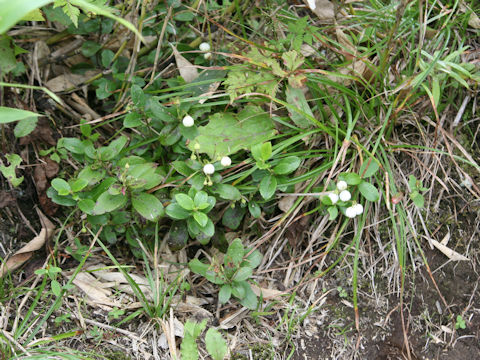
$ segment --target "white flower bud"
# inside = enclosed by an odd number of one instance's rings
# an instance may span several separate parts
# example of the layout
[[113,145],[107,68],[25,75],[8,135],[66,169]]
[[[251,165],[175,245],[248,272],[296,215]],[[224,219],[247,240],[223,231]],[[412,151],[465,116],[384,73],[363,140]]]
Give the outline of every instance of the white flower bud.
[[348,183],[347,185],[346,181],[341,180],[337,182],[337,189],[340,191],[346,190],[348,186]]
[[340,199],[340,200],[345,202],[350,200],[351,198],[351,194],[348,190],[345,190],[341,191],[339,195]]
[[225,167],[229,166],[231,165],[231,161],[230,157],[226,156],[222,157],[221,161],[221,165]]
[[345,210],[345,215],[349,218],[354,218],[357,214],[353,206],[349,207]]
[[185,127],[192,127],[194,124],[194,120],[190,115],[186,115],[183,119],[182,122]]
[[203,170],[203,172],[207,175],[212,175],[215,171],[214,165],[209,163],[209,164],[204,165]]
[[204,42],[199,45],[199,49],[202,51],[207,52],[210,50],[210,44],[208,42]]
[[338,202],[339,198],[339,196],[335,193],[331,193],[329,194],[328,195],[328,196],[330,199],[332,203],[332,204],[336,204]]
[[212,55],[210,52],[208,52],[203,55],[206,60],[210,59]]
[[364,209],[362,204],[356,203],[358,204],[353,205],[353,207],[356,213],[356,215],[358,215],[362,214]]

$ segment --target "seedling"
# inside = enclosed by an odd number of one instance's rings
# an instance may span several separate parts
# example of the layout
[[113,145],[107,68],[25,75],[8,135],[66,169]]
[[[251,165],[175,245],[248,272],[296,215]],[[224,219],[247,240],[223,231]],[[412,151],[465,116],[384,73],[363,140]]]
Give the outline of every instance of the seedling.
[[425,206],[424,205],[425,200],[423,194],[422,196],[422,192],[424,192],[428,190],[428,188],[423,187],[422,182],[421,180],[417,180],[415,176],[410,174],[408,184],[409,184],[410,192],[409,196],[417,207],[421,209]]

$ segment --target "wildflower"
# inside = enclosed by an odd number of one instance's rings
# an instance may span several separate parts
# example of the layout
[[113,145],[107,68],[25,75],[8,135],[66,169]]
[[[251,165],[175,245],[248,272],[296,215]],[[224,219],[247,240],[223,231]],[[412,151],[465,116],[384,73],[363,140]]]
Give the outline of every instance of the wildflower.
[[215,171],[214,165],[209,163],[205,165],[204,164],[203,171],[206,175],[212,175]]
[[346,182],[347,181],[340,180],[342,181],[338,181],[336,186],[339,191],[343,191],[347,189],[348,185]]
[[340,192],[339,196],[340,200],[345,202],[350,200],[351,198],[351,194],[348,190],[344,190]]
[[356,213],[356,215],[360,215],[362,214],[364,209],[362,204],[356,203],[358,204],[353,205],[353,207]]
[[333,204],[337,203],[339,199],[339,196],[335,193],[332,193],[328,194],[328,196],[330,199],[332,203]]
[[199,49],[202,51],[207,52],[210,50],[210,44],[208,42],[204,42],[199,45]]
[[186,115],[183,119],[182,122],[185,127],[192,127],[194,124],[194,120],[190,115]]
[[226,156],[222,157],[221,161],[221,165],[225,167],[229,166],[231,165],[231,161],[230,157]]
[[354,218],[357,214],[356,209],[355,211],[354,206],[352,206],[348,207],[345,211],[345,215],[349,218]]
[[210,52],[208,52],[203,55],[206,60],[210,59],[212,55]]

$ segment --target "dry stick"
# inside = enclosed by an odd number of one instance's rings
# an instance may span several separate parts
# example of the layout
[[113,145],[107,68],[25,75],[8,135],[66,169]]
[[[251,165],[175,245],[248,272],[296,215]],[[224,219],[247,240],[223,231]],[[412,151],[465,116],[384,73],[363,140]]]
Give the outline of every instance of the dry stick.
[[164,23],[162,27],[160,36],[158,40],[155,56],[152,72],[151,77],[149,83],[143,88],[145,89],[149,87],[153,82],[155,78],[155,74],[158,64],[159,55],[161,46],[163,42],[163,38],[165,33],[166,27],[171,16],[172,10],[172,9],[171,5],[168,9],[168,10],[167,14],[164,20]]
[[2,329],[0,329],[0,330],[5,337],[19,349],[24,352],[27,356],[33,356],[19,343],[6,331]]

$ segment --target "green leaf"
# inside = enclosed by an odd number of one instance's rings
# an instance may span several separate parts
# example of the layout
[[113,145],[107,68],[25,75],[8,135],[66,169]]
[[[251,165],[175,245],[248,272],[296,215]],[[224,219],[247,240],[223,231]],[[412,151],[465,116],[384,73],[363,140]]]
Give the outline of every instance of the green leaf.
[[14,2],[7,0],[0,0],[0,17],[2,20],[0,23],[0,34],[4,33],[13,26],[25,16],[32,11],[43,6],[53,2],[53,0],[19,0]]
[[232,113],[217,113],[210,117],[209,123],[205,126],[198,127],[198,136],[189,143],[188,148],[192,151],[199,147],[198,152],[205,153],[214,159],[218,156],[225,156],[233,154],[242,149],[248,149],[253,145],[267,141],[274,135],[274,128],[273,123],[269,115],[264,112],[261,108],[253,106],[248,106],[237,115]]
[[81,50],[82,54],[86,57],[90,57],[96,54],[102,47],[102,45],[98,43],[93,41],[88,40],[82,43]]
[[226,267],[238,267],[242,261],[243,260],[244,252],[244,247],[240,238],[235,238],[229,246],[226,254],[224,259],[224,263]]
[[53,280],[51,281],[51,285],[52,293],[57,297],[59,297],[61,294],[62,288],[58,281],[57,280]]
[[95,203],[93,200],[89,199],[83,199],[79,201],[77,205],[81,211],[87,214],[92,214],[93,208],[94,210]]
[[[4,124],[12,122],[19,121],[26,118],[37,117],[41,115],[29,111],[18,109],[0,106],[0,124]],[[3,12],[1,8],[2,5],[0,5],[0,19],[1,17],[1,13]]]
[[146,96],[143,91],[141,87],[137,85],[132,85],[130,92],[131,92],[131,98],[134,105],[138,108],[142,109],[145,107],[146,103]]
[[184,12],[177,13],[174,17],[175,20],[178,21],[185,22],[189,22],[193,20],[195,16],[192,12],[188,11],[182,11]]
[[198,360],[198,357],[199,358],[197,345],[194,338],[193,337],[189,335],[185,335],[183,339],[180,347],[181,357],[182,360]]
[[255,218],[259,218],[261,215],[261,209],[259,205],[255,202],[251,201],[248,204],[248,208],[250,212],[251,215]]
[[207,224],[208,220],[208,216],[202,212],[198,211],[196,211],[193,213],[193,217],[198,224],[199,224],[201,228],[204,228]]
[[21,119],[16,125],[14,129],[14,136],[18,138],[26,136],[32,132],[36,127],[38,119],[38,117],[26,117],[28,118]]
[[119,195],[111,195],[105,190],[98,198],[92,211],[92,215],[99,215],[111,212],[125,205],[126,201],[127,201],[127,197],[121,194]]
[[[249,264],[247,265],[253,269],[260,265],[261,262],[263,258],[263,256],[258,250],[254,250],[246,259],[246,261],[243,261]],[[245,252],[247,253],[251,250],[249,249],[245,249]],[[243,263],[242,262],[242,265],[243,267]]]
[[142,216],[148,220],[153,221],[157,220],[164,215],[164,211],[163,206],[159,199],[154,196],[154,195],[146,193],[140,193],[138,194],[134,194],[131,199],[133,208]]
[[239,190],[235,187],[231,185],[227,184],[217,184],[212,188],[213,192],[217,193],[220,197],[226,200],[228,200],[237,201],[241,199],[241,194]]
[[143,115],[137,112],[131,112],[125,116],[123,123],[124,128],[133,128],[139,126],[143,124],[142,119],[143,121]]
[[338,208],[335,206],[329,206],[327,209],[328,214],[329,212],[329,220],[334,220],[338,215]]
[[227,353],[228,348],[226,342],[218,330],[214,328],[210,328],[207,332],[205,336],[206,349],[213,359],[214,360],[223,360]]
[[260,145],[260,154],[261,158],[264,162],[271,158],[272,152],[272,146],[271,142],[267,142]]
[[184,326],[184,335],[186,335],[190,336],[195,339],[200,335],[205,328],[207,324],[207,319],[205,319],[200,323],[193,322],[189,320],[188,319]]
[[70,193],[71,189],[70,185],[64,180],[60,178],[56,178],[51,181],[51,183],[52,187],[57,191],[59,195],[67,195]]
[[257,297],[250,287],[250,284],[245,281],[239,283],[244,287],[245,292],[245,296],[240,301],[241,304],[247,308],[251,310],[256,310],[256,309],[258,305],[258,301]]
[[229,207],[225,212],[222,217],[222,224],[227,227],[233,230],[237,229],[240,225],[243,218],[246,212],[246,209],[241,207],[242,206],[237,206],[233,207]]
[[242,299],[245,297],[246,293],[244,285],[245,282],[233,282],[232,285],[232,295],[236,298],[241,300]]
[[365,159],[361,167],[360,166],[359,174],[363,174],[363,178],[368,178],[372,176],[378,171],[379,167],[378,163],[377,162],[373,160],[369,161],[370,159],[366,158],[368,159]]
[[277,179],[273,176],[270,174],[266,176],[261,180],[259,188],[261,196],[266,200],[271,198],[274,194],[276,190],[277,186]]
[[205,277],[210,265],[202,263],[201,261],[195,258],[190,261],[188,265],[190,269],[190,270],[197,274],[201,275]]
[[306,115],[314,117],[313,113],[310,108],[303,92],[300,88],[295,88],[288,85],[285,92],[287,102],[291,105],[300,110],[300,112],[289,110],[289,114],[292,121],[300,128],[304,129],[308,128],[312,126],[311,120],[308,119]]
[[304,60],[303,56],[296,51],[295,50],[291,50],[282,54],[282,59],[287,69],[291,71],[295,70],[301,66],[303,64]]
[[230,298],[231,297],[232,289],[230,285],[229,284],[225,284],[221,286],[218,296],[218,300],[221,304],[225,304]]
[[367,182],[363,181],[358,185],[358,188],[360,192],[365,198],[366,199],[373,202],[377,201],[379,198],[379,193],[375,186]]
[[175,195],[175,199],[177,202],[183,209],[191,211],[195,206],[194,202],[192,199],[192,198],[185,194],[181,193]]
[[78,178],[71,184],[71,188],[72,192],[78,192],[80,191],[88,185],[88,180],[84,178]]
[[203,191],[199,191],[195,194],[194,199],[194,203],[195,207],[198,207],[203,209],[207,208],[203,205],[205,204],[209,205],[208,202],[208,194],[205,192]]
[[299,157],[294,156],[290,156],[280,160],[280,161],[273,169],[274,173],[280,175],[284,175],[289,174],[293,172],[299,167],[301,160]]
[[85,150],[85,145],[80,139],[76,138],[61,138],[60,143],[64,148],[73,153],[78,154],[84,154]]
[[253,269],[249,267],[240,267],[240,268],[235,274],[233,278],[234,281],[242,281],[246,280],[250,278],[253,272]]
[[358,174],[350,172],[348,173],[342,173],[340,176],[340,178],[347,182],[348,185],[357,185],[361,183],[362,181],[362,179]]
[[425,201],[424,196],[418,193],[417,192],[416,196],[412,196],[412,199],[414,203],[418,208],[422,209],[424,206]]
[[19,186],[22,182],[24,178],[23,176],[22,176],[18,178],[16,176],[16,168],[22,161],[21,157],[19,155],[15,154],[6,154],[5,156],[10,165],[8,166],[1,165],[0,167],[0,171],[3,175],[5,177],[9,180],[11,184],[15,187]]
[[201,228],[202,233],[208,238],[212,237],[213,236],[215,232],[215,228],[213,223],[210,218],[207,217],[207,222],[205,226]]
[[186,219],[190,217],[191,213],[180,206],[179,204],[175,203],[170,203],[165,209],[166,214],[170,217],[177,220],[181,220]]

